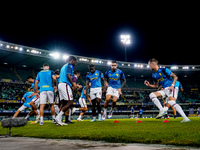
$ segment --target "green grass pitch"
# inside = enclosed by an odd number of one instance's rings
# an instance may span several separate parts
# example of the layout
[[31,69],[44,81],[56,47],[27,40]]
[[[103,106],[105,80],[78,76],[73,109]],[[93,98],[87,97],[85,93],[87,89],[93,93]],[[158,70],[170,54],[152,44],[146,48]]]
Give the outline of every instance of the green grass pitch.
[[[111,119],[99,122],[95,122],[91,123],[90,120],[85,120],[80,122],[74,121],[74,124],[70,124],[66,126],[57,126],[50,121],[45,121],[43,126],[39,126],[39,124],[31,124],[30,120],[27,125],[23,127],[11,128],[12,136],[31,137],[39,138],[56,139],[75,139],[90,140],[111,142],[130,143],[137,143],[160,144],[182,145],[195,146],[200,146],[200,118],[196,117],[197,118],[191,118],[191,122],[181,123],[182,118],[178,118],[176,119],[170,118],[168,123],[162,123],[164,119],[157,120],[154,118],[144,118],[140,119],[143,123],[136,123],[136,119],[117,119],[119,123],[113,123],[116,119]],[[8,129],[0,127],[0,135],[8,134]]]

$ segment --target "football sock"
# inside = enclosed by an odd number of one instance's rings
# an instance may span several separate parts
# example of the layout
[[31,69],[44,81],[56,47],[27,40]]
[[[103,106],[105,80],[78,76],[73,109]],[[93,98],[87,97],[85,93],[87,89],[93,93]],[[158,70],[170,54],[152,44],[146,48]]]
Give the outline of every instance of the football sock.
[[183,111],[180,105],[175,102],[175,101],[172,100],[168,102],[171,106],[175,108],[178,113],[184,118],[182,119],[187,119],[187,117]]
[[52,119],[55,119],[55,115],[52,115]]
[[150,96],[150,98],[153,102],[158,108],[161,112],[163,109],[163,108],[160,102],[157,97],[154,93],[151,93]]
[[104,108],[104,114],[105,116],[107,112],[107,108]]
[[43,116],[40,116],[40,122],[43,122]]
[[59,109],[58,105],[54,105],[56,115],[60,114],[59,113]]
[[61,110],[59,114],[58,113],[57,117],[59,120],[60,122],[62,118],[62,115],[65,113]]
[[28,119],[30,117],[29,113],[25,118],[26,119]]

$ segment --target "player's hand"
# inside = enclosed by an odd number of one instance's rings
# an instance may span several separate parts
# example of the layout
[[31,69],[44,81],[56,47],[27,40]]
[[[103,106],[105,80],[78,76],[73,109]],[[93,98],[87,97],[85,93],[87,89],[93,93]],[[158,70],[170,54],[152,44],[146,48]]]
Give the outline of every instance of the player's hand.
[[39,98],[39,94],[37,92],[36,94],[35,92],[36,98]]
[[117,89],[120,95],[122,94],[121,89],[120,87],[119,89]]
[[31,98],[37,94],[38,93],[34,93],[32,94],[27,98]]
[[72,90],[75,94],[77,90],[76,87],[72,86]]
[[54,92],[57,92],[57,86],[54,86],[53,88]]
[[172,90],[174,90],[174,86],[172,85],[167,89]]
[[150,82],[149,84],[149,81],[145,80],[144,83],[146,86],[149,86]]

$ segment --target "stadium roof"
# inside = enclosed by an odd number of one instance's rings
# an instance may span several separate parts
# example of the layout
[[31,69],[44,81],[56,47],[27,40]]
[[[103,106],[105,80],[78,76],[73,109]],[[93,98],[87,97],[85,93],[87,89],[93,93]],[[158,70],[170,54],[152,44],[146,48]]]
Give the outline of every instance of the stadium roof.
[[[49,64],[51,69],[53,70],[60,69],[63,65],[65,62],[65,60],[70,54],[65,53],[61,52],[54,52],[36,48],[21,45],[2,41],[0,41],[0,66],[14,67],[22,69],[29,69],[40,70],[42,66],[45,62]],[[131,77],[140,78],[147,77],[151,77],[152,72],[150,70],[147,63],[140,63],[126,62],[118,61],[118,68],[122,70],[124,72],[126,76]],[[111,60],[108,60],[81,56],[73,55],[77,57],[78,61],[77,66],[74,68],[79,70],[82,74],[82,75],[86,75],[89,71],[88,66],[91,63],[95,64],[96,68],[97,69],[103,72],[106,72],[110,67]],[[179,75],[177,76],[185,77],[190,76],[196,74],[199,78],[200,65],[190,65],[186,66],[178,65],[174,66],[170,65],[161,65],[161,67],[165,67],[169,68]]]

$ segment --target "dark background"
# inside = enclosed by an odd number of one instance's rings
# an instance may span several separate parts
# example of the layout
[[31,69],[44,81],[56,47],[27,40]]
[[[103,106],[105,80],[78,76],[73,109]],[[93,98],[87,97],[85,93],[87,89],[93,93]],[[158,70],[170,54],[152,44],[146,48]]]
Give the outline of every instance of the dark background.
[[130,34],[131,38],[131,44],[127,48],[128,61],[135,62],[147,63],[148,60],[153,57],[157,58],[161,64],[172,65],[178,64],[181,65],[196,65],[200,64],[198,60],[199,42],[199,15],[197,10],[197,4],[193,3],[188,3],[179,2],[175,3],[159,2],[143,2],[139,4],[133,3],[128,3],[125,1],[117,2],[113,1],[112,3],[97,3],[99,2],[83,3],[77,2],[73,4],[66,3],[55,3],[37,4],[33,3],[20,5],[19,3],[10,5],[2,5],[0,21],[0,40],[33,47],[54,51],[65,51],[66,53],[91,57],[106,59],[112,59],[124,61],[124,47],[120,41],[120,34]]

